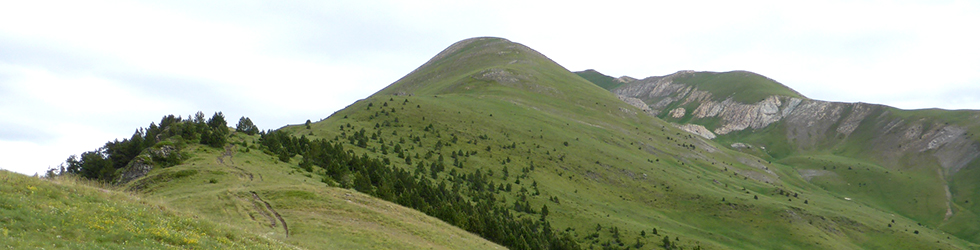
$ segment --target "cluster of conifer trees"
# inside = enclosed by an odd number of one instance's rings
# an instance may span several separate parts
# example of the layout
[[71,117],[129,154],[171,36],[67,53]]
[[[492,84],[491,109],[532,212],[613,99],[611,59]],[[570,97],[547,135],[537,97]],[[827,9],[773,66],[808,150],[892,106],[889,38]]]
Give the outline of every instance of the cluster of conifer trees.
[[[324,139],[310,140],[305,137],[296,138],[279,131],[272,131],[261,134],[260,144],[272,154],[284,159],[288,159],[296,155],[303,155],[300,166],[308,171],[323,173],[324,182],[335,182],[342,187],[353,188],[361,192],[415,209],[459,227],[479,235],[484,238],[513,249],[580,249],[579,245],[569,234],[556,232],[547,220],[547,208],[543,206],[540,218],[520,217],[508,207],[501,205],[493,193],[496,189],[484,182],[485,176],[479,173],[458,176],[448,183],[444,180],[436,183],[422,171],[412,172],[393,166],[387,161],[356,154],[351,150],[345,150],[341,142],[333,143]],[[461,191],[461,186],[465,186],[469,192],[464,195]],[[355,138],[355,144],[363,139]],[[322,168],[322,171],[314,171],[314,168]]]
[[[519,216],[520,213],[538,214],[527,202],[514,201],[523,209],[515,210],[498,199],[493,192],[498,192],[504,187],[495,188],[493,182],[488,182],[489,176],[478,171],[470,174],[457,174],[454,168],[450,171],[451,181],[442,180],[437,183],[424,171],[410,171],[392,166],[388,159],[371,158],[366,155],[357,155],[351,150],[345,150],[342,142],[332,142],[322,139],[310,140],[304,136],[295,137],[280,131],[260,131],[247,117],[242,117],[236,127],[237,131],[249,134],[259,133],[261,148],[285,162],[297,155],[303,155],[300,167],[308,171],[322,173],[324,182],[332,183],[415,209],[513,249],[580,249],[578,243],[567,233],[554,230],[547,219],[547,208],[543,206],[539,216]],[[182,159],[179,149],[189,143],[198,143],[218,148],[225,146],[230,131],[222,113],[218,112],[208,119],[199,111],[193,118],[185,119],[179,116],[169,115],[162,118],[159,124],[151,123],[148,128],[140,128],[128,139],[110,141],[98,149],[69,157],[59,170],[50,170],[49,174],[71,173],[85,178],[106,182],[114,182],[122,170],[138,157],[144,155],[152,158],[152,164],[165,167],[179,164]],[[159,149],[168,147],[173,151],[163,159],[146,153],[148,149]],[[362,131],[351,136],[354,145],[365,144],[370,140]],[[427,170],[434,174],[445,169],[441,161],[432,163]],[[421,159],[418,163],[420,169],[427,169]]]
[[[106,182],[112,182],[116,180],[120,171],[148,149],[154,147],[158,149],[166,147],[171,151],[164,155],[147,154],[153,163],[164,167],[179,164],[182,159],[179,149],[185,143],[199,143],[216,147],[223,147],[226,143],[229,131],[224,115],[219,111],[207,120],[202,112],[198,112],[194,117],[185,120],[179,116],[169,115],[162,118],[159,124],[151,123],[147,129],[140,128],[128,139],[109,141],[103,146],[95,150],[82,153],[80,157],[75,155],[70,156],[58,169],[52,169],[48,171],[49,175],[65,173],[75,174],[84,178]],[[259,130],[252,125],[254,131]],[[250,119],[247,124],[251,124]]]

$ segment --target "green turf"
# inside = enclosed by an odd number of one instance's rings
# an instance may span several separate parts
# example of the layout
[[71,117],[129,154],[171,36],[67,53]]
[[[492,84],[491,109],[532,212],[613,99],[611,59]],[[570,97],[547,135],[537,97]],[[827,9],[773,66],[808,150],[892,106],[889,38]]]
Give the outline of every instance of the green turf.
[[[950,181],[957,214],[952,223],[935,214],[944,209],[942,187],[933,183],[941,175],[924,167],[935,163],[924,157],[901,159],[913,165],[896,170],[879,163],[882,157],[864,153],[872,142],[860,135],[823,141],[820,147],[800,149],[784,138],[788,127],[775,125],[754,132],[736,132],[711,141],[686,133],[619,100],[605,89],[569,71],[528,47],[497,38],[473,38],[457,43],[415,71],[377,93],[310,125],[285,126],[282,130],[292,135],[332,141],[359,155],[386,160],[396,167],[415,172],[418,162],[428,166],[442,159],[447,171],[418,177],[444,181],[467,197],[465,176],[485,172],[495,186],[512,188],[493,192],[503,206],[526,200],[534,210],[548,205],[550,227],[568,233],[585,249],[661,249],[664,238],[683,249],[961,249],[977,249],[978,225],[967,223],[977,218],[975,168],[967,168]],[[337,186],[339,180],[321,179],[322,168],[314,167],[311,174],[298,166],[300,156],[283,160],[262,151],[257,137],[235,132],[224,149],[192,144],[181,149],[188,158],[176,166],[155,169],[143,178],[113,189],[132,191],[135,196],[179,211],[205,226],[177,226],[172,234],[204,232],[197,244],[224,244],[223,237],[248,249],[281,246],[322,249],[499,249],[503,248],[416,211]],[[677,78],[675,82],[695,85],[719,98],[754,104],[771,94],[803,97],[775,81],[749,72],[703,73]],[[5,215],[0,218],[1,235],[26,248],[39,248],[28,236],[53,237],[39,226]],[[1,213],[28,213],[16,200],[45,201],[19,182],[3,188]],[[348,139],[361,130],[371,139],[360,147]],[[95,197],[81,200],[95,203],[117,200],[123,206],[136,204],[115,198]],[[68,245],[64,248],[127,248],[123,245]],[[139,248],[176,243],[153,238]],[[514,215],[536,221],[541,215],[514,210]],[[754,148],[734,150],[728,146],[735,142],[747,142]],[[875,131],[876,127],[862,124],[855,133]],[[956,113],[963,124],[972,121],[970,116]],[[95,236],[99,232],[89,228],[78,234]],[[84,213],[98,213],[100,207],[90,207]],[[90,194],[99,195],[100,190],[84,187]],[[225,229],[235,230],[234,238],[223,233]],[[668,121],[690,122],[689,116]],[[200,248],[221,248],[225,245],[205,245]],[[800,173],[822,173],[810,178]],[[52,202],[68,200],[55,195]],[[915,116],[895,111],[895,116]]]
[[[145,177],[121,187],[153,199],[158,199],[172,206],[182,208],[208,219],[240,228],[246,232],[265,236],[300,248],[323,249],[395,249],[418,248],[448,249],[463,245],[478,249],[498,249],[502,247],[416,211],[353,191],[329,186],[318,177],[298,168],[296,158],[288,163],[262,152],[258,147],[258,137],[235,133],[230,139],[226,150],[197,145],[184,149],[194,157],[174,167],[155,170]],[[288,236],[275,214],[262,203],[267,201],[275,212],[281,215],[289,230]],[[262,200],[255,199],[253,192]]]
[[40,179],[0,170],[0,246],[13,249],[161,249],[165,248],[212,249],[287,249],[291,246],[258,234],[244,233],[232,227],[200,219],[194,214],[154,200],[101,188],[98,184],[86,182],[65,176],[54,179]]
[[[937,109],[903,110],[881,105],[862,106],[870,111],[851,134],[843,134],[836,131],[846,117],[857,111],[858,104],[834,104],[840,108],[840,119],[833,120],[827,131],[810,131],[806,128],[790,128],[787,123],[780,121],[763,128],[737,131],[718,136],[715,140],[723,145],[743,143],[753,146],[739,151],[805,171],[820,170],[825,166],[855,167],[860,163],[864,171],[833,172],[833,177],[817,177],[812,180],[814,185],[835,195],[857,197],[868,206],[916,220],[916,224],[925,225],[976,243],[980,243],[980,227],[977,227],[979,208],[966,201],[980,199],[973,180],[978,179],[976,168],[980,161],[973,159],[959,172],[945,168],[940,162],[944,158],[954,157],[949,152],[964,147],[976,147],[980,130],[980,113],[975,110],[949,110]],[[796,92],[766,77],[745,71],[721,72],[683,72],[670,76],[674,83],[689,86],[712,93],[712,101],[717,102],[729,98],[741,104],[753,104],[771,96],[806,98]],[[694,119],[690,113],[702,103],[674,101],[663,107],[665,111],[680,108],[688,110],[684,117],[672,118],[668,112],[660,112],[659,117],[669,122],[684,124],[692,122],[714,130],[727,122],[717,117]],[[912,149],[908,146],[921,147],[933,140],[907,134],[918,130],[933,136],[951,127],[966,129],[963,138],[974,142],[942,146],[938,149]],[[797,141],[791,137],[790,131],[807,133],[808,141]],[[662,98],[645,99],[650,104],[659,102]],[[947,201],[953,215],[947,218]],[[951,197],[946,200],[947,185]],[[966,154],[956,157],[972,157]]]
[[[452,152],[467,152],[461,159],[462,167],[452,169],[461,173],[494,172],[493,183],[510,183],[514,190],[497,194],[508,203],[526,196],[532,207],[549,206],[553,227],[569,231],[585,248],[624,247],[644,243],[642,249],[656,249],[665,234],[688,250],[698,245],[710,249],[738,249],[811,248],[822,249],[886,248],[916,249],[921,248],[956,249],[975,245],[956,238],[949,239],[930,226],[918,226],[913,217],[895,214],[892,207],[843,200],[842,193],[862,190],[834,190],[831,185],[805,181],[794,166],[769,161],[775,158],[768,154],[747,155],[681,131],[622,102],[604,90],[576,76],[542,56],[501,39],[467,40],[459,51],[440,56],[382,91],[350,106],[311,126],[290,126],[282,129],[292,134],[343,142],[356,153],[389,159],[395,165],[411,171],[416,167],[405,163],[404,156],[429,164],[442,156],[449,165]],[[377,138],[362,148],[346,142],[345,138],[360,129]],[[482,76],[491,69],[501,69],[507,77],[488,81]],[[785,159],[797,151],[776,154]],[[451,181],[443,172],[435,179]],[[390,150],[397,146],[402,149],[401,156]],[[896,226],[886,227],[895,218]],[[779,150],[777,143],[768,150]],[[651,235],[655,227],[660,235]]]
[[752,72],[744,71],[731,71],[729,72],[696,72],[689,74],[684,74],[673,79],[674,83],[684,84],[696,87],[700,90],[711,93],[715,101],[722,101],[727,98],[731,97],[736,101],[742,103],[757,103],[772,95],[801,98],[805,98],[804,96],[780,83],[761,75]]
[[590,69],[585,71],[575,72],[574,73],[606,90],[611,90],[619,87],[623,85],[624,83],[613,77],[608,76],[594,70]]

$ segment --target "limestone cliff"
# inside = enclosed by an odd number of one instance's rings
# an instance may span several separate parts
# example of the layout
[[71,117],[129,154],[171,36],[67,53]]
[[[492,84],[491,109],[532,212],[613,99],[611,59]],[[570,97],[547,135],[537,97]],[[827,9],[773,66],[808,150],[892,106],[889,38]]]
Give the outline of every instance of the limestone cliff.
[[[941,165],[946,176],[952,176],[972,162],[980,156],[980,144],[968,132],[980,123],[980,112],[970,111],[966,121],[957,124],[944,121],[941,114],[936,117],[921,116],[915,119],[908,118],[910,112],[914,118],[917,111],[907,111],[876,104],[830,102],[810,99],[800,96],[770,95],[755,103],[744,103],[737,101],[738,93],[727,96],[715,96],[710,89],[703,89],[693,84],[675,81],[683,77],[690,77],[698,73],[693,71],[681,71],[670,75],[652,77],[627,82],[611,91],[630,103],[664,119],[674,122],[684,121],[688,124],[701,126],[718,136],[744,131],[751,132],[773,126],[782,126],[785,139],[797,151],[825,150],[844,143],[858,143],[869,146],[863,150],[875,155],[885,165],[897,168],[912,167],[899,159],[908,154],[924,154],[932,156]],[[693,133],[708,137],[696,127],[680,124],[677,125]],[[848,140],[858,130],[862,131],[861,139]],[[646,106],[637,104],[636,100],[641,100]]]
[[[879,104],[833,102],[810,99],[772,79],[747,71],[717,72],[680,71],[673,74],[639,79],[621,76],[617,87],[608,89],[622,100],[685,131],[790,168],[803,180],[845,197],[858,197],[880,199],[869,204],[888,208],[903,216],[910,217],[963,238],[980,242],[980,227],[974,227],[974,218],[980,218],[980,195],[975,184],[980,177],[980,138],[974,136],[980,132],[980,110],[903,110]],[[737,174],[769,182],[764,176],[749,176],[745,173]]]

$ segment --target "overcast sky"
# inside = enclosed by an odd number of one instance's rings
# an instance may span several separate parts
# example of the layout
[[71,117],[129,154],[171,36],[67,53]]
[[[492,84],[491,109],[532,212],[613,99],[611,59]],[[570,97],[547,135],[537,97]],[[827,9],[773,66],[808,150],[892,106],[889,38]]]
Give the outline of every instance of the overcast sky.
[[980,109],[980,4],[976,1],[806,1],[663,1],[659,3],[638,3],[606,0],[581,2],[479,1],[310,1],[155,1],[31,1],[0,2],[0,168],[32,175],[58,165],[70,155],[96,149],[111,139],[130,137],[135,130],[168,114],[183,115],[223,111],[232,126],[242,116],[248,116],[263,130],[320,119],[392,83],[456,41],[477,36],[499,36],[534,48],[572,71],[595,69],[611,76],[643,77],[668,74],[681,70],[718,71],[747,70],[766,75],[812,98],[835,101],[880,103],[902,108]]

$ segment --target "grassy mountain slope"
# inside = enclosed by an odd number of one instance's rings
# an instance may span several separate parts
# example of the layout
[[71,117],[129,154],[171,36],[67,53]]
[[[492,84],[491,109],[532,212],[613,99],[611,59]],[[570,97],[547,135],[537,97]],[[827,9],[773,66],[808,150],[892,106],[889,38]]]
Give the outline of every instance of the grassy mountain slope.
[[283,162],[259,149],[258,136],[249,136],[242,133],[233,133],[225,150],[201,145],[191,145],[182,150],[194,156],[177,166],[154,170],[144,177],[126,184],[123,188],[186,210],[206,219],[233,226],[247,233],[259,235],[300,248],[309,249],[452,249],[464,245],[471,249],[504,249],[474,235],[413,210],[350,190],[330,187],[318,177],[299,168],[295,161]]
[[[611,90],[617,94],[642,99],[650,108],[660,111],[657,116],[672,123],[700,125],[718,134],[714,140],[723,145],[743,144],[737,150],[777,163],[789,166],[810,183],[833,194],[853,198],[884,212],[899,214],[929,227],[936,228],[975,243],[980,243],[980,229],[977,216],[980,210],[969,202],[979,199],[974,182],[980,177],[975,169],[980,168],[980,141],[973,136],[980,131],[980,112],[967,110],[902,110],[882,105],[858,103],[839,103],[810,100],[771,80],[771,87],[761,83],[744,90],[745,79],[769,79],[755,74],[732,72],[726,73],[680,72],[669,76],[652,77]],[[743,79],[721,76],[741,73]]]
[[[547,206],[552,227],[571,234],[583,248],[662,248],[664,240],[687,249],[699,246],[710,249],[763,249],[786,248],[832,249],[880,248],[897,249],[954,249],[976,246],[894,213],[863,200],[847,200],[841,194],[808,181],[792,166],[741,152],[692,135],[623,102],[609,92],[568,71],[528,47],[499,38],[473,38],[454,44],[415,71],[375,94],[309,126],[288,126],[282,129],[294,135],[325,139],[343,144],[355,153],[384,158],[397,167],[422,173],[436,182],[445,182],[463,194],[473,187],[470,176],[487,176],[501,205],[515,206],[515,213],[527,218],[539,218],[542,207]],[[450,169],[433,173],[426,166],[442,160]],[[360,132],[372,138],[359,147],[353,138]],[[534,212],[517,211],[517,205],[527,202]]]
[[619,81],[615,78],[610,76],[605,75],[595,70],[590,69],[585,71],[575,72],[574,73],[587,80],[605,89],[609,90],[614,89],[622,85],[624,83]]
[[0,171],[0,247],[15,249],[131,249],[164,248],[285,249],[292,248],[276,240],[254,234],[244,233],[231,227],[205,220],[200,220],[192,213],[184,212],[171,206],[121,192],[98,188],[93,184],[64,176],[53,180],[46,180],[24,176],[6,171]]
[[[770,78],[748,71],[711,72],[695,71],[680,71],[670,75],[649,77],[607,89],[623,95],[634,96],[634,95],[622,93],[638,86],[661,85],[659,89],[654,90],[639,88],[644,95],[636,93],[636,97],[653,104],[669,96],[686,98],[692,94],[695,99],[703,97],[690,91],[705,91],[709,100],[720,102],[730,98],[739,103],[756,103],[770,96],[780,96],[807,99],[803,95],[788,87]],[[607,84],[608,77],[596,71],[586,74],[591,76],[588,80],[598,79],[594,84],[602,86]],[[676,92],[680,96],[673,96]],[[579,72],[580,75],[586,72]]]
[[[717,138],[724,142],[742,142],[754,145],[785,145],[780,152],[773,154],[774,160],[808,170],[838,169],[836,175],[816,177],[818,185],[843,195],[865,197],[875,206],[915,219],[917,222],[937,228],[972,242],[980,242],[980,227],[976,227],[980,210],[970,204],[970,200],[980,199],[973,183],[980,178],[976,170],[980,165],[980,160],[966,158],[960,167],[943,162],[960,161],[964,155],[969,158],[971,153],[950,153],[975,147],[977,140],[968,138],[978,127],[980,120],[970,121],[956,120],[955,117],[977,116],[977,112],[930,110],[908,111],[878,105],[867,117],[875,117],[861,123],[850,136],[836,135],[815,136],[813,145],[805,148],[795,144],[789,133],[776,133],[766,134],[748,130]],[[941,133],[955,127],[968,129],[963,135],[948,135],[962,138],[963,144],[951,143],[930,149],[927,143],[940,142],[947,136]],[[786,122],[771,125],[783,131],[792,130],[794,126]],[[929,130],[938,132],[935,139],[929,136]],[[919,130],[927,131],[915,136],[908,136]],[[862,162],[861,166],[852,166],[854,162]],[[838,172],[844,169],[855,171]],[[927,144],[917,148],[916,144]]]
[[709,92],[718,98],[723,98],[732,97],[736,101],[744,103],[754,103],[773,95],[787,96],[791,97],[804,98],[802,95],[788,87],[769,78],[755,73],[746,71],[731,71],[729,72],[691,72],[687,74],[683,74],[673,79],[674,82],[695,87]]

